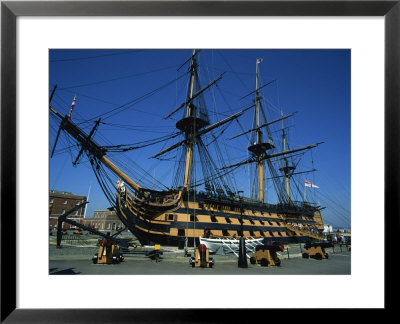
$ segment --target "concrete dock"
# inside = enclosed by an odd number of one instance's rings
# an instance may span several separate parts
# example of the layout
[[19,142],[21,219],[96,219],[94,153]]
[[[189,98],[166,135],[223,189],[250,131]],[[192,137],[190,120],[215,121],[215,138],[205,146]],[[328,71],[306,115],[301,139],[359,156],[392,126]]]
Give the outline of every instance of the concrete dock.
[[[278,254],[281,261],[281,266],[262,267],[258,264],[254,265],[248,262],[248,268],[238,268],[238,258],[234,255],[212,255],[215,261],[214,268],[192,268],[189,262],[189,257],[184,256],[184,250],[180,250],[175,247],[160,247],[163,252],[161,261],[157,262],[145,256],[145,251],[150,251],[153,247],[138,247],[130,250],[138,253],[124,255],[125,259],[123,263],[106,265],[102,264],[93,264],[92,257],[99,250],[94,241],[86,240],[83,246],[76,242],[72,244],[65,243],[59,248],[55,247],[55,242],[51,238],[49,248],[49,275],[77,275],[165,275],[290,275],[351,275],[351,252],[344,247],[336,246],[332,248],[327,248],[326,252],[330,255],[328,259],[319,260],[311,259],[305,259],[301,258],[302,245],[298,244],[285,246],[285,251]],[[187,251],[193,255],[193,247]]]

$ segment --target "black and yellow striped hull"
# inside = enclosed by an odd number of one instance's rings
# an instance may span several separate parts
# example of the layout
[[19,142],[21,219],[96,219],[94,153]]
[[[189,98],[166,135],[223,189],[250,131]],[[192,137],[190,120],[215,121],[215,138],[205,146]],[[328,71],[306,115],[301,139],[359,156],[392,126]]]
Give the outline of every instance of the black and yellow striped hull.
[[[117,213],[120,219],[139,240],[143,245],[156,244],[183,246],[186,239],[188,244],[198,243],[198,237],[205,237],[233,238],[243,236],[249,238],[262,238],[266,241],[273,241],[286,243],[297,242],[304,242],[321,238],[318,232],[324,228],[320,212],[315,209],[284,210],[284,206],[264,204],[257,202],[241,201],[226,199],[218,199],[199,194],[196,195],[196,201],[192,201],[183,199],[175,205],[164,208],[151,208],[128,192],[123,193],[117,192]],[[297,229],[291,224],[302,224],[302,230]]]

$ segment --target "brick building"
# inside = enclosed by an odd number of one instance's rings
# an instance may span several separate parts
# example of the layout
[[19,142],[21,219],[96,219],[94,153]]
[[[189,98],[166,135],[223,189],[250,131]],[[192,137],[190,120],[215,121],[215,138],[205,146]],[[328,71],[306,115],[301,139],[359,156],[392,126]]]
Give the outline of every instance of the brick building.
[[[57,225],[58,217],[74,207],[79,204],[86,200],[86,196],[80,196],[69,192],[50,190],[49,193],[49,217],[50,219],[49,224],[53,227]],[[85,205],[76,211],[69,215],[68,218],[72,219],[80,223],[83,219],[85,211]],[[64,223],[63,228],[69,228],[71,224]]]
[[97,230],[102,231],[113,231],[121,229],[121,228],[125,226],[123,224],[119,219],[115,212],[116,211],[102,210],[96,210],[98,211],[94,211],[94,216],[90,218],[86,218],[83,220],[83,224],[87,226],[89,226]]

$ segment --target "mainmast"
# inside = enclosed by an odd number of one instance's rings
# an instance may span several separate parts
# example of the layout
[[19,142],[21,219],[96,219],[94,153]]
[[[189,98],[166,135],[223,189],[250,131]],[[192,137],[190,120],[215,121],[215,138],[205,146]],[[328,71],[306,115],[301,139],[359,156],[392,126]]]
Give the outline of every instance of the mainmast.
[[248,147],[248,150],[252,152],[256,156],[256,160],[258,180],[258,195],[259,199],[263,204],[264,200],[264,176],[263,163],[266,150],[274,148],[273,144],[269,142],[267,143],[263,143],[263,140],[260,122],[260,102],[261,98],[259,92],[259,87],[258,64],[262,62],[262,58],[258,58],[256,62],[256,68],[255,101],[255,110],[256,126],[255,130],[256,134],[256,142]]
[[193,162],[193,156],[196,138],[198,129],[199,129],[209,124],[207,121],[197,116],[197,108],[194,102],[194,96],[195,82],[198,78],[197,71],[197,64],[196,57],[197,51],[193,50],[191,59],[190,72],[190,80],[188,90],[187,99],[186,101],[184,118],[180,120],[175,124],[177,128],[185,133],[186,155],[185,169],[183,186],[189,189],[190,185],[190,180]]
[[[257,144],[261,144],[262,142],[262,134],[260,126],[260,111],[259,104],[260,98],[258,88],[258,68],[259,60],[257,60],[256,65],[256,83],[255,90],[256,88],[255,99],[256,120],[257,134]],[[264,179],[263,172],[263,161],[259,160],[258,159],[257,164],[259,183],[259,198],[261,202],[264,202],[264,192],[263,177]]]

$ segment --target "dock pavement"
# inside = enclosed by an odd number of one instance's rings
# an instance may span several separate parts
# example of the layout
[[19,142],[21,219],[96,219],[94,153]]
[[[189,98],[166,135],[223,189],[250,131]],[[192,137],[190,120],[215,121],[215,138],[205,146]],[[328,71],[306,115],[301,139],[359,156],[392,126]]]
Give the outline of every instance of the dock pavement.
[[[62,243],[61,248],[57,248],[54,238],[50,237],[49,252],[49,274],[54,275],[168,275],[351,275],[351,252],[344,246],[336,245],[332,248],[325,248],[330,258],[321,260],[309,259],[303,259],[304,244],[293,244],[285,245],[285,251],[277,253],[281,261],[281,266],[262,267],[258,264],[253,265],[248,262],[248,268],[239,268],[237,255],[212,255],[216,264],[211,268],[192,268],[189,262],[190,257],[184,255],[184,250],[176,247],[161,246],[162,255],[160,261],[152,260],[145,255],[155,247],[151,246],[138,246],[129,250],[134,253],[124,254],[124,261],[118,264],[93,264],[92,256],[98,252],[97,239],[88,239],[75,242],[66,240]],[[187,252],[193,256],[193,248],[189,248]]]

